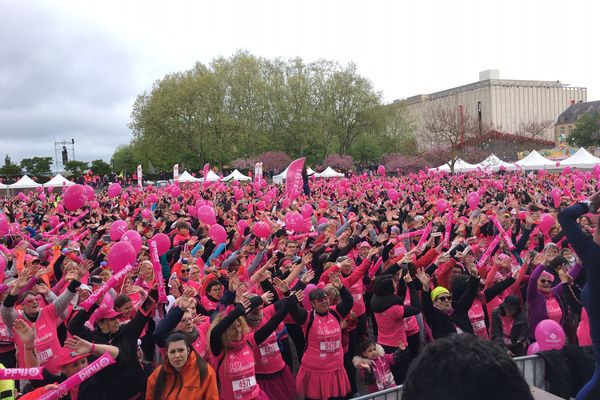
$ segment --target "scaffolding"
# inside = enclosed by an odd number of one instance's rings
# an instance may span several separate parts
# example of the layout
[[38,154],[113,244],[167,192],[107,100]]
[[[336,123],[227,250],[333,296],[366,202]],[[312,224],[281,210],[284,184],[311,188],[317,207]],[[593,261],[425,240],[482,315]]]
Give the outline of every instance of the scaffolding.
[[64,139],[61,141],[55,141],[54,144],[55,155],[54,159],[55,163],[55,173],[64,173],[65,169],[65,164],[67,161],[71,161],[75,160],[75,143],[73,138],[69,141]]

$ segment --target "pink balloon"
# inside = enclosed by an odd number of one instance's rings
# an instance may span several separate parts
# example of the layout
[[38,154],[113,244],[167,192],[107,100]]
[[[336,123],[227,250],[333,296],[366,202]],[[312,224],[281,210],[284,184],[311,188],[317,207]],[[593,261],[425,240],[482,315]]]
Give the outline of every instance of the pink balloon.
[[396,202],[399,198],[399,194],[396,189],[390,189],[387,191],[387,195],[390,200],[394,202]]
[[78,184],[75,184],[67,189],[63,197],[63,204],[66,209],[70,211],[74,211],[79,209],[85,205],[86,201],[85,190],[83,186]]
[[11,234],[18,234],[20,230],[20,225],[17,223],[10,223],[8,227],[8,233]]
[[215,244],[225,243],[227,239],[227,235],[226,231],[224,227],[218,224],[215,224],[209,227],[209,235],[212,240]]
[[207,205],[203,205],[197,208],[197,216],[199,220],[203,223],[208,225],[212,225],[216,224],[216,217],[215,212],[213,208]]
[[325,217],[321,217],[318,222],[319,225],[324,224],[326,224],[328,221],[329,220]]
[[158,198],[155,194],[151,194],[146,198],[145,203],[148,204],[154,204],[158,202]]
[[91,186],[87,185],[84,185],[84,193],[87,199],[88,200],[92,200],[95,198],[95,194],[94,190]]
[[281,203],[282,209],[285,209],[289,207],[291,203],[291,200],[288,198],[284,198]]
[[181,189],[177,186],[173,186],[175,187],[172,187],[171,194],[173,197],[179,197],[181,193]]
[[91,201],[89,204],[92,209],[97,209],[99,207],[99,203],[98,202],[94,200],[95,201]]
[[171,205],[171,210],[174,212],[178,212],[180,209],[180,205],[176,203]]
[[321,200],[319,203],[319,209],[326,209],[328,206],[328,204],[326,200]]
[[193,206],[189,205],[186,209],[187,213],[190,217],[194,217],[194,219],[197,215],[197,208]]
[[127,230],[127,224],[125,221],[121,220],[117,220],[112,223],[110,229],[109,233],[111,240],[115,241],[120,240],[123,235]]
[[42,194],[39,194],[38,198],[43,202],[46,200],[46,195],[44,193],[40,193]]
[[243,191],[240,189],[235,189],[234,193],[234,197],[237,202],[243,198]]
[[248,222],[246,220],[242,219],[237,222],[237,228],[240,235],[244,235],[243,234],[245,230],[248,226]]
[[420,193],[422,189],[422,186],[420,184],[416,184],[413,186],[415,193]]
[[480,197],[479,193],[475,192],[470,192],[467,196],[467,205],[468,203],[470,209],[474,209],[478,206],[480,201]]
[[136,252],[136,255],[141,250],[142,244],[142,239],[140,234],[136,231],[132,230],[127,230],[122,236],[120,240],[121,242],[125,241],[130,243],[133,247]]
[[553,320],[547,319],[538,323],[535,329],[535,336],[536,340],[539,345],[540,350],[544,351],[549,350],[559,350],[564,347],[566,340],[566,336],[564,331],[560,324]]
[[268,238],[271,234],[271,229],[270,225],[263,221],[258,221],[253,225],[252,230],[253,234],[258,237],[264,239]]
[[108,188],[108,197],[111,198],[111,199],[116,197],[121,193],[122,189],[121,185],[118,183],[111,183]]
[[448,206],[448,202],[444,199],[438,199],[436,203],[436,208],[439,213],[443,213],[447,208]]
[[436,194],[440,192],[442,188],[441,187],[439,184],[436,184],[432,186],[432,189],[431,187],[433,193]]
[[290,212],[285,215],[285,222],[286,228],[292,231],[296,231],[297,232],[301,230],[304,220],[301,214],[297,212]]
[[63,214],[65,212],[64,208],[60,203],[58,206],[57,204],[56,210],[58,213]]
[[148,220],[152,219],[152,215],[153,215],[152,211],[146,208],[141,211],[141,213],[142,217],[147,220]]
[[383,176],[387,175],[386,174],[386,171],[385,166],[381,165],[379,165],[377,169],[377,171],[378,175]]
[[541,215],[539,224],[540,230],[544,233],[548,233],[549,230],[554,226],[556,222],[554,217],[549,214],[545,213]]
[[573,182],[573,186],[575,189],[577,193],[579,193],[583,187],[583,180],[580,178],[576,178]]
[[51,215],[48,220],[50,227],[54,228],[55,227],[60,223],[60,220],[58,216],[54,215]]
[[594,176],[597,178],[600,176],[600,165],[598,164],[594,165],[594,166],[592,171]]
[[530,344],[527,351],[527,355],[533,355],[537,354],[540,350],[540,347],[538,343],[537,342],[533,342],[535,343]]
[[158,233],[153,236],[151,240],[152,240],[156,242],[158,254],[159,256],[164,254],[169,250],[171,243],[170,239],[169,239],[168,235],[167,235],[163,233]]
[[136,257],[137,253],[131,243],[127,241],[120,241],[112,246],[109,251],[107,259],[109,265],[115,273],[119,271],[128,265],[134,265],[136,261]]
[[311,205],[307,203],[303,205],[301,209],[301,214],[303,218],[310,218],[312,215],[314,211]]
[[121,197],[124,200],[122,201],[127,201],[129,198],[129,194],[127,193],[123,193]]
[[562,193],[561,189],[557,188],[553,188],[550,193],[553,200],[554,206],[554,207],[558,207],[560,205],[560,201]]
[[261,200],[262,201],[259,201],[255,204],[255,208],[262,211],[265,210],[266,206],[265,202]]
[[48,187],[47,189],[49,193],[52,193],[54,189],[54,187]]
[[0,235],[6,235],[9,231],[9,224],[8,219],[4,216],[0,216]]

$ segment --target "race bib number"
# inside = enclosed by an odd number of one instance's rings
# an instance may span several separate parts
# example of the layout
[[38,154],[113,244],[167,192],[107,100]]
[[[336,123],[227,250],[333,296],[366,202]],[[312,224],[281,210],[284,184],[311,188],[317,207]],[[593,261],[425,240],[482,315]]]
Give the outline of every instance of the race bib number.
[[275,353],[280,350],[276,342],[268,345],[260,346],[260,353],[262,357],[265,357]]
[[253,391],[253,390],[256,385],[256,380],[255,376],[250,376],[252,377],[248,377],[238,380],[236,380],[232,382],[232,386],[234,393],[238,394],[241,393],[247,393]]
[[41,351],[37,353],[39,362],[42,363],[46,362],[49,359],[54,355],[52,350],[53,349],[49,348],[47,350]]
[[336,352],[340,347],[340,341],[338,340],[336,341],[331,341],[321,342],[320,345],[320,350],[323,352],[331,353],[332,352]]
[[478,330],[485,329],[486,327],[485,325],[485,321],[481,320],[472,323],[472,327],[474,330]]
[[377,385],[379,390],[383,390],[389,388],[395,387],[396,385],[393,375],[389,370],[382,378],[381,380],[377,380]]
[[359,301],[362,300],[362,294],[358,293],[360,294],[353,294],[352,296],[355,301]]
[[504,343],[507,346],[511,346],[512,344],[512,342],[510,338],[505,336],[503,337]]

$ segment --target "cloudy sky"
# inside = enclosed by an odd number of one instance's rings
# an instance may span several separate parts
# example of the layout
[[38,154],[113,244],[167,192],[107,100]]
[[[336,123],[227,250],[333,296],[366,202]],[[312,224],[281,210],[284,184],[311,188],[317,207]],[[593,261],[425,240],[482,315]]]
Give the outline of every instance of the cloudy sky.
[[197,60],[206,64],[219,55],[228,56],[240,48],[268,58],[301,56],[307,63],[320,58],[357,63],[360,73],[370,78],[387,101],[440,90],[477,81],[479,71],[498,68],[503,79],[559,80],[564,83],[588,88],[588,100],[600,100],[600,60],[595,43],[600,36],[599,3],[590,1],[518,0],[491,1],[487,0],[422,0],[418,2],[398,1],[306,0],[302,1],[272,0],[206,1],[196,0],[132,1],[0,0],[0,155],[8,154],[16,162],[31,156],[54,156],[54,141],[75,138],[75,158],[86,161],[102,158],[108,161],[117,145],[129,142],[130,132],[127,126],[134,98],[167,73],[190,68]]

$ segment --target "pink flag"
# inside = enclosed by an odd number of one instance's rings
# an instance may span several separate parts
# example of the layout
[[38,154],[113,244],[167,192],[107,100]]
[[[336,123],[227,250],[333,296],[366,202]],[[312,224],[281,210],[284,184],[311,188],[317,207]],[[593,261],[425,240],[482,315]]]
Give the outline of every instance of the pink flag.
[[207,179],[210,168],[210,167],[209,163],[206,163],[203,168],[203,177],[204,181],[203,182],[203,187],[205,187],[209,184],[208,183]]
[[301,191],[302,185],[302,177],[301,173],[304,166],[305,159],[304,157],[293,161],[288,167],[286,177],[286,196],[291,200],[295,200]]

